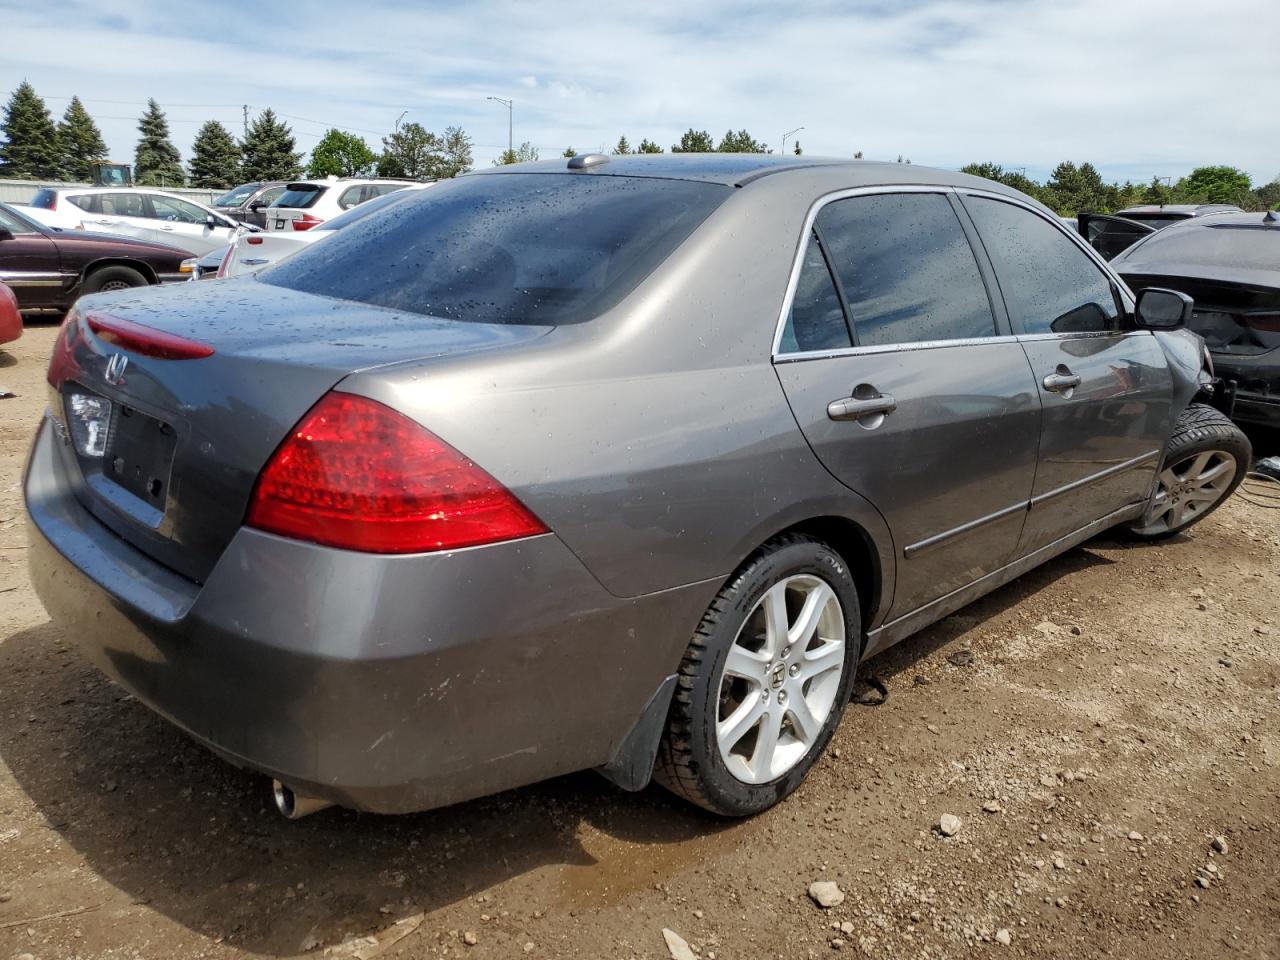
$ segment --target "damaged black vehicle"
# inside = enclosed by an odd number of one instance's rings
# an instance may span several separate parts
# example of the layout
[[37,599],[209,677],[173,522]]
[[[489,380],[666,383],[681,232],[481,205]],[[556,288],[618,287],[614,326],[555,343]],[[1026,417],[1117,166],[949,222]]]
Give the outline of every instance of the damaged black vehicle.
[[1196,307],[1186,326],[1204,338],[1217,376],[1226,384],[1220,400],[1225,412],[1240,422],[1280,428],[1280,212],[1264,213],[1217,213],[1191,219],[1150,234],[1114,258],[1110,264],[1136,293],[1148,287],[1172,288],[1193,297]]

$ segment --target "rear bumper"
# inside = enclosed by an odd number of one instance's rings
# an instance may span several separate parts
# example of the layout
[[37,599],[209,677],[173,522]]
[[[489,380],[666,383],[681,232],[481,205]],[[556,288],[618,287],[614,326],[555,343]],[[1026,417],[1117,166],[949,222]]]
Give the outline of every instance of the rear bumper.
[[202,587],[175,574],[116,537],[79,505],[60,470],[56,439],[47,419],[37,435],[23,485],[29,514],[30,574],[44,606],[97,666],[149,706],[231,761],[345,806],[387,813],[429,809],[611,761],[662,680],[674,671],[692,629],[717,586],[708,583],[625,601],[609,595],[554,535],[444,554],[382,557],[323,548],[242,528]]

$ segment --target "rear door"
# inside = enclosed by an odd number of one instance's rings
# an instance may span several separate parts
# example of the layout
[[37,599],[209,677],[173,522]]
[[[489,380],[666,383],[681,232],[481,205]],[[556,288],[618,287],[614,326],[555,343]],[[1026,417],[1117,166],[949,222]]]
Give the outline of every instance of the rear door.
[[1031,507],[1019,552],[1027,554],[1119,509],[1147,499],[1171,420],[1172,382],[1164,352],[1151,332],[1133,329],[1117,285],[1083,245],[1049,215],[1011,200],[965,193],[962,200],[972,216],[994,268],[1010,320],[1032,367],[1043,408],[1043,428]]
[[9,236],[0,238],[0,281],[12,288],[21,310],[29,310],[46,308],[58,302],[67,283],[63,275],[61,260],[56,243],[29,223],[0,209],[0,226],[9,232]]
[[829,202],[819,211],[794,282],[794,296],[775,349],[775,368],[801,429],[818,457],[836,478],[872,502],[889,522],[898,561],[895,596],[889,616],[892,620],[962,587],[1010,561],[1018,542],[1033,482],[1040,429],[1040,405],[1025,354],[995,307],[986,267],[974,255],[971,232],[946,191],[866,191]]
[[86,214],[82,221],[88,231],[110,233],[150,241],[157,241],[155,226],[144,194],[133,191],[121,191],[96,195],[92,213]]
[[1124,218],[1098,214],[1082,214],[1077,217],[1078,230],[1081,236],[1105,259],[1109,261],[1146,235],[1155,232],[1155,228],[1144,223]]

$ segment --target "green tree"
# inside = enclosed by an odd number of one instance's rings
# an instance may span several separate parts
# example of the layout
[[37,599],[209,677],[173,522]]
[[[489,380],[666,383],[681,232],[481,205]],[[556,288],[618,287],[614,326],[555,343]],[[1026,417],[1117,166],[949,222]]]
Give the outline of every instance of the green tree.
[[567,158],[571,158],[577,155],[576,149],[571,146],[566,147],[562,154],[562,157]]
[[0,176],[12,178],[43,179],[58,179],[61,175],[60,151],[57,130],[47,108],[30,83],[24,80],[16,89],[6,105],[4,122],[0,126],[4,136],[4,143],[0,145]]
[[494,166],[508,165],[537,160],[539,156],[538,151],[529,141],[525,141],[517,148],[513,150],[504,150],[498,159],[493,161]]
[[625,135],[619,136],[619,138],[612,152],[615,155],[625,155],[633,152],[629,142]]
[[1108,212],[1106,186],[1097,170],[1088,161],[1078,166],[1073,162],[1067,161],[1057,165],[1043,191],[1042,201],[1062,215],[1074,216],[1081,212]]
[[853,159],[858,160],[863,159],[863,151],[859,150],[853,154]]
[[1259,187],[1254,190],[1257,205],[1260,209],[1269,210],[1280,206],[1280,177],[1270,183]]
[[1000,182],[1003,182],[1004,171],[1001,166],[992,162],[984,162],[980,163],[970,163],[961,168],[960,172],[966,174]]
[[323,178],[328,176],[351,177],[365,176],[373,170],[377,157],[361,137],[331,128],[312,149],[307,171],[308,177]]
[[135,154],[134,175],[137,183],[147,185],[183,185],[185,178],[179,152],[171,141],[167,118],[155,99],[151,97],[148,101],[146,112],[139,118],[138,127],[140,137]]
[[711,135],[706,131],[694,131],[691,127],[681,138],[679,143],[671,147],[671,153],[701,153],[714,152],[715,148]]
[[296,142],[290,127],[278,119],[269,107],[257,116],[250,127],[241,145],[242,161],[242,175],[247,182],[297,179],[302,173],[302,153],[296,150]]
[[415,179],[429,179],[433,159],[443,150],[443,143],[440,137],[416,122],[404,123],[398,130],[383,139],[383,153],[378,162],[378,175]]
[[1229,165],[1198,167],[1178,183],[1177,192],[1186,202],[1239,204],[1247,200],[1252,188],[1251,177],[1245,172]]
[[94,163],[104,161],[107,156],[107,148],[99,129],[77,96],[73,96],[57,129],[63,175],[74,180],[89,181],[92,177]]
[[438,179],[451,178],[470,171],[473,167],[473,142],[460,126],[448,126],[443,137],[443,149],[433,175]]
[[1146,204],[1163,205],[1173,202],[1173,190],[1159,177],[1153,176],[1151,183],[1146,187],[1141,196],[1141,202]]
[[640,142],[636,152],[640,154],[662,154],[664,150],[653,141],[646,138]]
[[728,130],[715,150],[724,153],[768,153],[767,145],[757,141],[744,129],[735,134],[732,130]]
[[241,153],[239,145],[226,127],[218,121],[212,119],[202,125],[193,142],[191,160],[189,164],[190,181],[193,186],[217,189],[226,189],[241,183]]

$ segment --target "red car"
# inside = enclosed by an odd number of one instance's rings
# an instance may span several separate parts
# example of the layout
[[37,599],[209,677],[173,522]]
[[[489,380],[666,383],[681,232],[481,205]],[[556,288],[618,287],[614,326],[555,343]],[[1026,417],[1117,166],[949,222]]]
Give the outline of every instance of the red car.
[[11,289],[5,283],[0,283],[0,344],[11,342],[19,338],[22,332],[22,322],[16,297]]
[[0,203],[0,282],[12,288],[22,313],[62,313],[82,294],[188,279],[179,266],[190,254],[174,247],[117,236],[48,228],[28,218],[10,205]]

